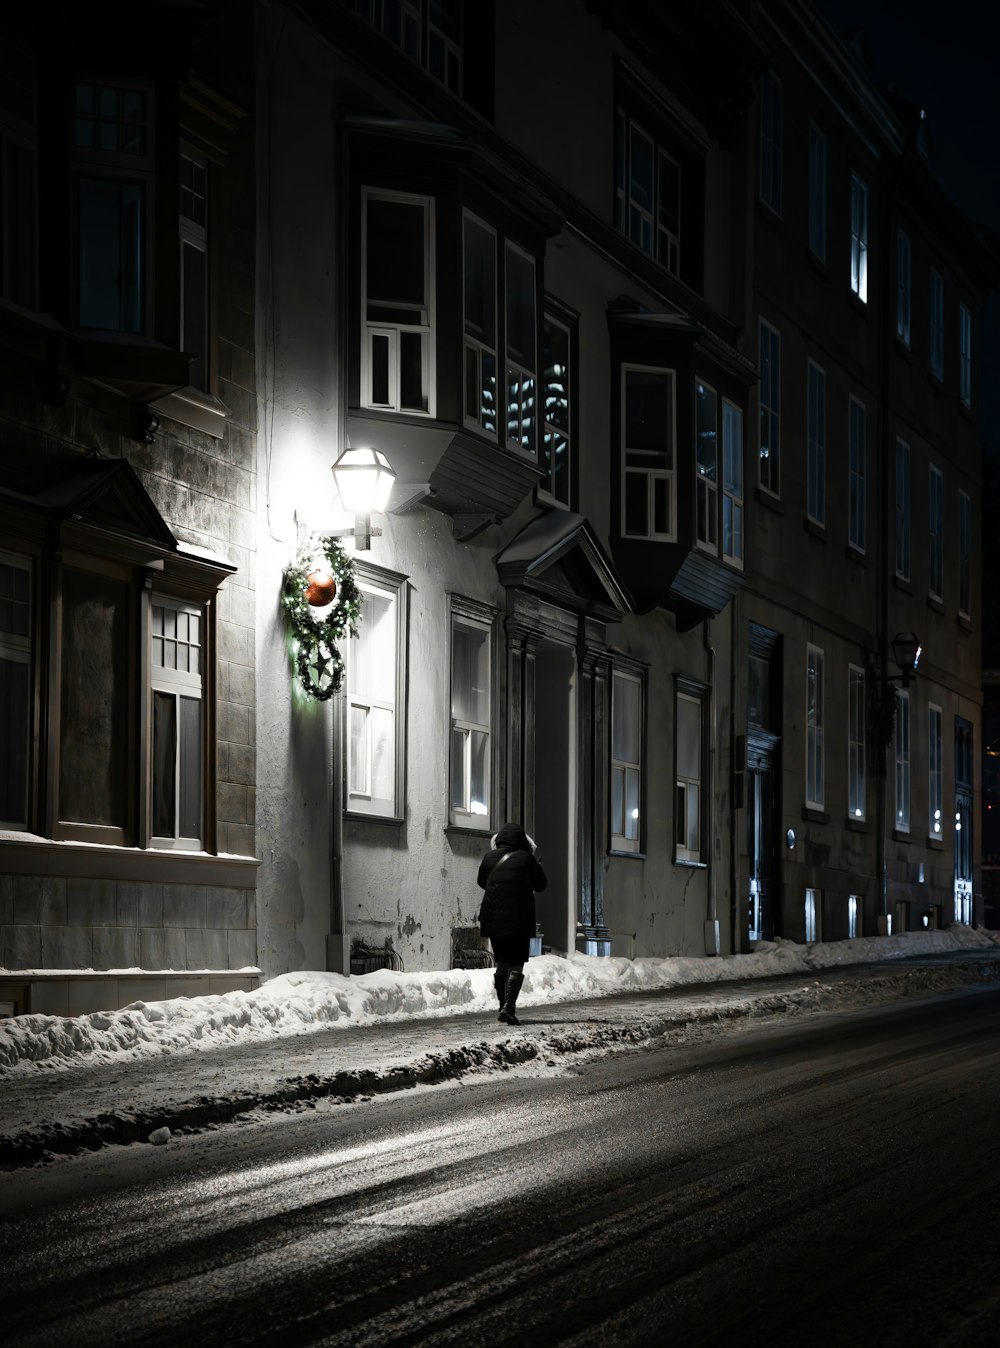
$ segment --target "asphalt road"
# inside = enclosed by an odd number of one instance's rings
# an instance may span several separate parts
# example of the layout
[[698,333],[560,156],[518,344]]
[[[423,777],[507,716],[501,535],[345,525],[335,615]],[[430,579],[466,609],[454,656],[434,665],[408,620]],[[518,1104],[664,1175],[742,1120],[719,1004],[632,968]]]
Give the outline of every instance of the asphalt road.
[[0,1176],[0,1337],[5,1345],[352,1345],[752,1345],[951,1346],[1000,1342],[997,1216],[1000,1204],[1000,989],[993,987],[855,1013],[825,1013],[717,1037],[709,1043],[607,1057],[564,1075],[500,1078],[236,1124],[155,1147],[127,1147]]

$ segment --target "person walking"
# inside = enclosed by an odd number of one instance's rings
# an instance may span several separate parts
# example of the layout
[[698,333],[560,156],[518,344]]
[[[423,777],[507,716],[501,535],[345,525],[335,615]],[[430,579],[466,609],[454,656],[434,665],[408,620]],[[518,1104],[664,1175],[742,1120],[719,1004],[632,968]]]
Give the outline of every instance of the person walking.
[[506,822],[491,840],[491,848],[482,859],[476,883],[485,891],[479,914],[480,932],[490,940],[496,962],[494,982],[499,1004],[498,1021],[513,1025],[521,1024],[515,1014],[517,997],[524,980],[523,967],[529,957],[529,940],[535,933],[535,913],[534,892],[546,889],[547,878],[536,856],[536,846],[519,823]]

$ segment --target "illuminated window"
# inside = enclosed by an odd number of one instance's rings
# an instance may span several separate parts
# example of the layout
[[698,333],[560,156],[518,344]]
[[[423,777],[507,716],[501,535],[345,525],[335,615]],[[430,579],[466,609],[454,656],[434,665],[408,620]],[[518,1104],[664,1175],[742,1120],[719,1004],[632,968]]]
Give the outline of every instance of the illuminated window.
[[851,182],[851,290],[863,302],[867,302],[868,292],[868,189],[866,184],[856,173],[852,173]]
[[195,354],[190,367],[190,384],[195,388],[207,391],[209,374],[208,297],[208,256],[207,245],[208,211],[207,193],[208,177],[207,163],[202,157],[183,152],[180,156],[180,204],[179,221],[181,292],[180,349]]
[[434,217],[433,202],[426,198],[366,188],[362,192],[362,402],[365,407],[434,416],[434,316],[433,249]]
[[848,898],[848,939],[855,939],[862,935],[861,920],[863,909],[863,900],[861,896],[851,894]]
[[895,717],[895,829],[906,834],[910,829],[910,808],[911,790],[910,767],[910,694],[904,690],[896,692]]
[[611,814],[612,850],[636,852],[640,850],[641,819],[640,815],[641,797],[643,691],[641,677],[615,669],[613,677],[612,698],[612,771]]
[[345,807],[348,811],[384,818],[398,818],[402,815],[403,767],[405,760],[405,646],[407,590],[405,577],[354,561],[363,608],[357,634],[347,642],[347,694],[345,700],[346,732],[346,788]]
[[451,626],[451,714],[450,819],[452,824],[489,832],[491,824],[492,662],[492,622],[482,607],[453,596]]
[[535,454],[537,450],[537,360],[535,270],[535,260],[521,249],[508,241],[505,246],[504,294],[505,298],[506,392],[505,414],[507,446]]
[[821,939],[821,891],[817,889],[807,888],[805,892],[804,915],[804,938],[807,943],[815,942]]

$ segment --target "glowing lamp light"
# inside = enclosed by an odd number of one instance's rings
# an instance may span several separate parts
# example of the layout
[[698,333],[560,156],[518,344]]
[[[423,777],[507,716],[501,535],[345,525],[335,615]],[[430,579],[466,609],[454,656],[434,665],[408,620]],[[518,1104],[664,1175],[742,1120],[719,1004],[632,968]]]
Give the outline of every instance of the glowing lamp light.
[[341,502],[345,510],[362,515],[383,511],[388,501],[395,479],[395,475],[385,455],[373,447],[349,447],[339,456],[332,469]]

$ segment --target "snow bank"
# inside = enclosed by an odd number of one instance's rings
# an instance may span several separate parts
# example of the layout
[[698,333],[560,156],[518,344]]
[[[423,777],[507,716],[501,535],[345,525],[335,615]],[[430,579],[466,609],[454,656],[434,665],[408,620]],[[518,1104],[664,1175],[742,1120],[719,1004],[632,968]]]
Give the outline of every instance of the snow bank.
[[[73,1018],[29,1014],[0,1022],[0,1076],[39,1069],[71,1067],[83,1061],[133,1060],[302,1034],[331,1027],[364,1025],[378,1021],[486,1011],[496,1006],[491,969],[418,973],[375,972],[358,978],[323,972],[290,973],[269,981],[256,991],[146,1003],[138,1001],[119,1011],[94,1013]],[[750,954],[716,958],[601,958],[579,954],[541,956],[529,962],[520,1003],[538,1005],[698,984],[729,982],[859,963],[884,961],[1000,945],[1000,934],[958,925],[949,929],[808,945],[782,940],[761,944]]]

